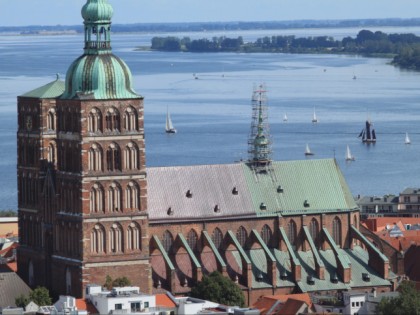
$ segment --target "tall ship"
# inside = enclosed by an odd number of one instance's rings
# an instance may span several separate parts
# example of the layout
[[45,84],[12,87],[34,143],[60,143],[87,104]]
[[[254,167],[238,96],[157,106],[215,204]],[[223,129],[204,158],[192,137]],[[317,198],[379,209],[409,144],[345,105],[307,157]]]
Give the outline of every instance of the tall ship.
[[361,138],[363,143],[375,143],[376,141],[376,135],[375,130],[373,127],[373,123],[368,119],[367,121],[366,119],[365,127],[360,133],[358,137]]

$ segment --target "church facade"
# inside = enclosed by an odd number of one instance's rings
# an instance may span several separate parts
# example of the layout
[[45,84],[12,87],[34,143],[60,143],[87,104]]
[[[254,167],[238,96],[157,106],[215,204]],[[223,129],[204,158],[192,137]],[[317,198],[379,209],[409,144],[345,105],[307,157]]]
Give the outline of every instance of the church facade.
[[334,159],[274,162],[267,155],[269,142],[264,125],[265,120],[263,106],[256,107],[254,125],[255,133],[249,143],[252,156],[248,161],[234,164],[146,168],[144,132],[143,98],[132,89],[129,67],[111,51],[111,20],[113,9],[107,0],[88,0],[81,10],[84,23],[84,53],[70,65],[64,82],[58,79],[18,97],[18,192],[20,246],[18,250],[18,273],[30,286],[45,285],[55,294],[69,294],[82,297],[88,284],[103,284],[108,275],[114,279],[125,276],[147,293],[169,290],[174,294],[186,294],[204,275],[217,270],[234,281],[243,289],[247,302],[251,303],[264,294],[303,292],[336,292],[351,289],[367,290],[373,288],[386,291],[393,288],[388,259],[359,232],[359,210],[337,164]]

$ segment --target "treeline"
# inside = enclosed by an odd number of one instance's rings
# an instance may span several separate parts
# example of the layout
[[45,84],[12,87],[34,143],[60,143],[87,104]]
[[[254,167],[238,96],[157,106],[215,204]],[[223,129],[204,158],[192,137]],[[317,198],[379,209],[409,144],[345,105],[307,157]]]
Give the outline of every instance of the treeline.
[[332,37],[328,36],[318,36],[314,37],[298,38],[294,36],[268,36],[258,39],[254,42],[244,42],[242,37],[235,38],[219,37],[196,39],[192,40],[188,37],[179,38],[171,36],[167,37],[152,37],[151,49],[162,51],[209,52],[267,52],[290,53],[330,53],[359,54],[367,56],[382,56],[393,57],[393,63],[403,68],[420,70],[420,37],[410,33],[406,34],[387,34],[380,31],[373,32],[368,30],[361,30],[355,38],[351,37],[346,37],[341,40],[336,40]]

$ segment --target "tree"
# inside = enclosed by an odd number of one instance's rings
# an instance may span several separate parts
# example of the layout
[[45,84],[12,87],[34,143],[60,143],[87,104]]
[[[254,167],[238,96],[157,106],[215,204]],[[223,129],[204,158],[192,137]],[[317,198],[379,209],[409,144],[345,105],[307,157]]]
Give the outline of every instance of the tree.
[[15,303],[17,307],[21,307],[23,308],[27,306],[30,302],[30,299],[26,296],[22,294],[21,295],[15,298]]
[[244,296],[241,289],[232,281],[228,278],[224,277],[221,273],[215,271],[207,276],[203,276],[202,281],[197,284],[197,286],[193,287],[191,291],[191,296],[202,299],[207,300],[226,305],[236,305],[241,307],[245,306],[245,301]]
[[113,286],[112,282],[113,282],[112,278],[108,275],[107,274],[106,279],[104,285],[105,288],[109,290],[111,290]]
[[398,289],[400,295],[395,298],[383,298],[377,306],[376,310],[376,314],[381,315],[392,315],[415,314],[420,314],[420,293],[416,290],[414,282],[404,281],[400,285]]
[[44,287],[38,287],[29,293],[29,300],[34,302],[35,303],[40,306],[47,306],[52,305],[52,300],[49,293],[48,289]]
[[126,277],[125,276],[123,277],[117,278],[112,282],[112,286],[115,287],[119,287],[130,286],[131,284],[130,280]]

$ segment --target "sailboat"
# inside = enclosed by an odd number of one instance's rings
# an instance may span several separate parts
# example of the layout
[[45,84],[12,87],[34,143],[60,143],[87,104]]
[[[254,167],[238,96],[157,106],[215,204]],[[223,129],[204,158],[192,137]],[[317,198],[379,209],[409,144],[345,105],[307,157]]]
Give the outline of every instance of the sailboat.
[[283,121],[285,122],[289,121],[288,120],[287,114],[284,114]]
[[363,143],[375,143],[376,141],[376,135],[375,130],[373,127],[373,125],[369,119],[367,121],[366,119],[365,127],[360,133],[358,137],[361,138]]
[[172,123],[172,122],[169,111],[167,109],[166,122],[166,127],[165,129],[166,133],[175,133],[177,132]]
[[346,155],[345,160],[348,161],[355,161],[355,158],[351,153],[349,146],[347,145]]
[[411,141],[408,135],[408,133],[406,133],[405,138],[405,144],[411,144]]
[[317,123],[318,121],[317,117],[316,116],[315,107],[313,113],[312,123]]
[[305,156],[311,156],[315,154],[312,152],[311,151],[308,144],[306,144]]

